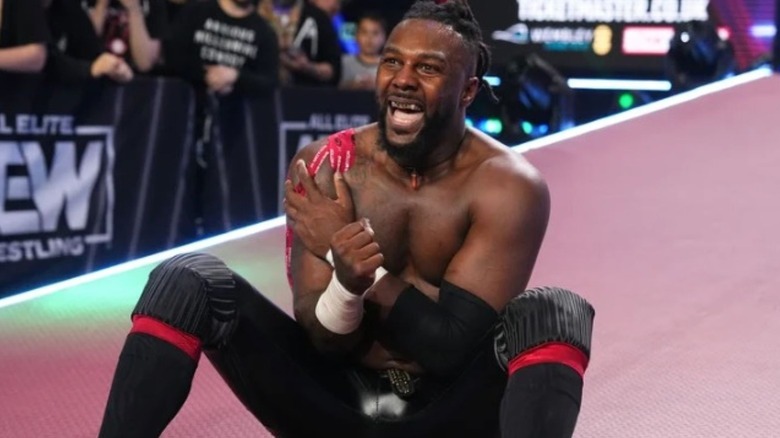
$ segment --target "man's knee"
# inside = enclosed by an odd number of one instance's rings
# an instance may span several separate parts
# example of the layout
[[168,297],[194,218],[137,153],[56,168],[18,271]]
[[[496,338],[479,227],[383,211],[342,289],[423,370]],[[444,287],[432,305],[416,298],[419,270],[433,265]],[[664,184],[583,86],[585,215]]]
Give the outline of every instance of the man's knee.
[[152,317],[178,329],[196,336],[207,346],[215,346],[225,342],[234,328],[236,322],[235,281],[232,271],[219,259],[211,255],[199,253],[185,253],[171,258],[158,265],[151,273],[139,300],[132,314]]
[[[556,359],[577,369],[582,375],[590,357],[593,322],[595,315],[595,310],[584,298],[566,289],[550,287],[543,287],[526,291],[511,301],[503,313],[496,335],[495,346],[497,360],[506,369],[510,362],[528,353],[544,347],[545,351],[535,356],[526,358],[526,363]],[[516,366],[524,364],[519,362]]]

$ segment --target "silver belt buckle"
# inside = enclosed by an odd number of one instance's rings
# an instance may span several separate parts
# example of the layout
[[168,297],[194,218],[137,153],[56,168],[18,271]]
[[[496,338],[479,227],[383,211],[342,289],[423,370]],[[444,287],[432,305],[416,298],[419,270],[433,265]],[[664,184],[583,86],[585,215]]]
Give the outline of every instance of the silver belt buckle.
[[407,398],[412,396],[415,392],[415,386],[411,376],[408,372],[397,369],[387,369],[385,372],[390,381],[394,393],[402,398]]

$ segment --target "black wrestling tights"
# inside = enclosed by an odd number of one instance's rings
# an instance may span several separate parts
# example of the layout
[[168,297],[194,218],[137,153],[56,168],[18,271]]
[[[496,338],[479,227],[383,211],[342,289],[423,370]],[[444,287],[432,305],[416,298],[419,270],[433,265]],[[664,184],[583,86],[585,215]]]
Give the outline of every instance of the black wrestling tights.
[[573,434],[581,404],[583,381],[579,374],[569,367],[561,364],[538,364],[519,369],[510,377],[501,406],[501,438],[570,438]]

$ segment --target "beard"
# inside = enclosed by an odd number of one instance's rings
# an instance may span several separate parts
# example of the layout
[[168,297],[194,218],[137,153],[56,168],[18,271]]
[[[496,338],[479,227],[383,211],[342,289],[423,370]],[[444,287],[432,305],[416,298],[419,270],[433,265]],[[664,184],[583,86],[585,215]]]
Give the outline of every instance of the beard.
[[395,144],[390,141],[387,135],[387,124],[386,120],[390,106],[386,103],[380,105],[380,111],[378,123],[380,133],[379,138],[379,146],[396,162],[405,167],[410,167],[421,168],[425,166],[427,159],[431,153],[438,145],[443,133],[446,122],[449,118],[449,114],[439,111],[429,116],[425,114],[422,128],[411,142],[403,145]]

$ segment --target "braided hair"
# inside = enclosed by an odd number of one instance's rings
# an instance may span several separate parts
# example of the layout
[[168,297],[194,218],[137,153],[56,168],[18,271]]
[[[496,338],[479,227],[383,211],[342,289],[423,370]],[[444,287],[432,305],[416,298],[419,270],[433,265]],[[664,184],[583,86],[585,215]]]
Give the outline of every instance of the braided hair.
[[462,37],[470,50],[476,58],[476,76],[480,82],[480,87],[486,89],[491,99],[497,102],[498,100],[490,85],[484,77],[491,65],[491,55],[489,47],[484,43],[480,26],[466,0],[418,0],[404,16],[402,20],[413,19],[420,19],[438,22],[451,28]]

